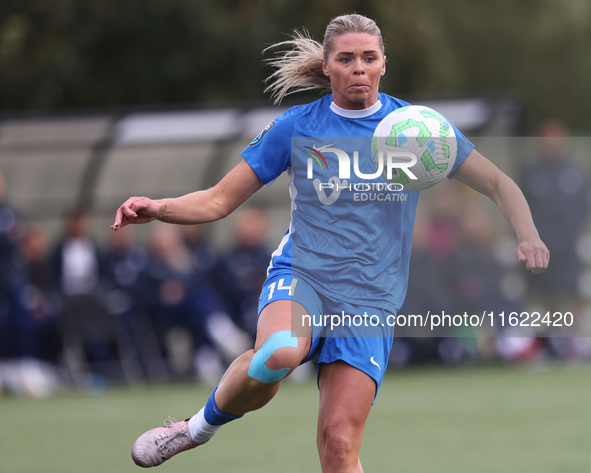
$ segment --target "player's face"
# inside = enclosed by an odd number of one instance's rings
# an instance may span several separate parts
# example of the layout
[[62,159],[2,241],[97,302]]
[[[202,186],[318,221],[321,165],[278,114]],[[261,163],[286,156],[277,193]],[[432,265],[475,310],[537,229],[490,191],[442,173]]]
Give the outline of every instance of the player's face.
[[323,66],[324,74],[330,78],[334,102],[340,107],[346,109],[364,109],[373,105],[378,99],[379,86],[380,78],[385,74],[385,57],[382,52],[379,40],[376,36],[363,33],[347,33],[335,38],[333,42],[333,47],[326,61],[323,60]]

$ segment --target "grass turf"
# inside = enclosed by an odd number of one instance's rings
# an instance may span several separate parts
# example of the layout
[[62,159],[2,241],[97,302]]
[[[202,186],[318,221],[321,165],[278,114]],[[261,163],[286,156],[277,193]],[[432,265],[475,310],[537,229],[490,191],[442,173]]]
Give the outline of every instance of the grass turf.
[[[571,368],[560,366],[541,370],[489,367],[452,369],[442,368],[389,371],[367,424],[361,458],[366,472],[436,472],[440,473],[493,472],[577,473],[590,471],[591,366]],[[194,385],[168,385],[151,387],[111,388],[100,394],[65,393],[42,401],[6,396],[0,399],[0,473],[98,473],[139,472],[128,455],[132,443],[145,429],[159,425],[168,414],[181,419],[194,413],[208,397],[210,388]],[[170,471],[286,473],[319,471],[315,442],[317,407],[317,388],[313,381],[302,384],[287,383],[269,405],[222,429],[210,443],[200,449],[177,456],[157,469],[162,472]]]

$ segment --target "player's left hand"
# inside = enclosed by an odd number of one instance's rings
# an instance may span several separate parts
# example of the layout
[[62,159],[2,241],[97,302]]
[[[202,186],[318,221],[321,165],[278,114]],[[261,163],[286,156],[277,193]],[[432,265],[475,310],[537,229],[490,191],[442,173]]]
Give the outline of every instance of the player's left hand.
[[527,269],[535,273],[542,273],[547,269],[550,258],[550,253],[545,244],[538,238],[531,238],[531,239],[520,242],[515,251],[515,253],[520,262],[525,263]]

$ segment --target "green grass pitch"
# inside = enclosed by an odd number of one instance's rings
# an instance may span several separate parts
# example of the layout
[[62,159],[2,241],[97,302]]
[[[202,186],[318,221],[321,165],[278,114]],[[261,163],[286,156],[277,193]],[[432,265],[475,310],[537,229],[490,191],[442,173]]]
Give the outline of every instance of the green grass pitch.
[[[534,370],[493,367],[415,369],[389,372],[368,420],[361,457],[366,472],[422,473],[427,472],[448,473],[479,472],[585,473],[591,470],[591,366],[557,366]],[[136,437],[148,428],[159,425],[169,414],[180,420],[194,413],[206,400],[211,389],[202,386],[182,384],[151,387],[112,388],[101,394],[62,394],[43,400],[21,399],[9,396],[0,397],[0,473],[118,473],[142,471],[130,460],[129,450]],[[315,442],[318,392],[314,381],[301,384],[286,383],[268,406],[222,429],[211,442],[201,448],[175,457],[156,470],[163,472],[194,472],[287,473],[319,471]]]

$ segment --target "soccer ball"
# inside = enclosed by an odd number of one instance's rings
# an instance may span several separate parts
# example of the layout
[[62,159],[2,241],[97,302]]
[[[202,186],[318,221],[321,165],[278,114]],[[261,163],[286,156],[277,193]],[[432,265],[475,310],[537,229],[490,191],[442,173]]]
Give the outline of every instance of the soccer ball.
[[383,169],[383,174],[390,182],[401,184],[406,190],[423,190],[432,187],[447,177],[455,162],[457,151],[457,141],[454,129],[446,118],[434,110],[424,106],[414,105],[400,108],[387,115],[378,125],[375,130],[372,142],[372,153],[377,167]]

